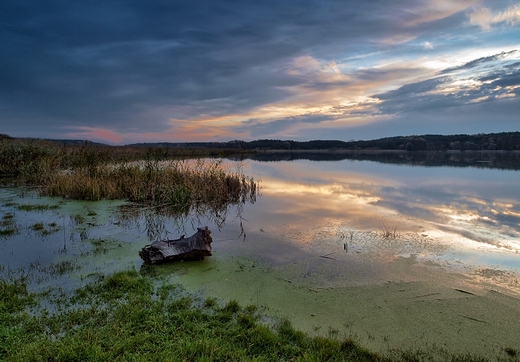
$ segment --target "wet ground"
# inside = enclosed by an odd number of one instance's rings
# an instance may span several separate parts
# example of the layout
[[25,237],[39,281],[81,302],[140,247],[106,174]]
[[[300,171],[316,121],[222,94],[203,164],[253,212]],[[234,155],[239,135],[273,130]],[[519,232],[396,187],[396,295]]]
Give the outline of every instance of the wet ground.
[[[226,300],[235,299],[243,304],[257,304],[273,317],[288,317],[295,326],[310,333],[353,338],[374,351],[404,348],[479,354],[493,356],[505,353],[504,348],[520,349],[520,282],[518,200],[504,193],[519,175],[513,172],[500,179],[502,189],[479,196],[480,183],[471,188],[471,175],[452,179],[443,189],[423,186],[433,195],[419,197],[417,175],[407,174],[410,185],[398,177],[384,177],[354,170],[347,174],[338,171],[334,163],[331,172],[320,171],[321,176],[299,165],[268,165],[253,163],[242,166],[262,180],[262,195],[255,204],[232,206],[218,215],[191,213],[175,217],[170,213],[117,201],[84,202],[38,197],[34,189],[0,188],[0,270],[4,277],[26,277],[34,291],[56,286],[67,291],[85,283],[96,275],[134,267],[153,278],[183,283],[190,291]],[[214,255],[201,262],[153,266],[144,266],[138,255],[140,249],[154,240],[171,239],[194,233],[197,227],[208,225],[212,232]],[[481,175],[486,184],[497,175]],[[468,192],[460,192],[463,181]]]

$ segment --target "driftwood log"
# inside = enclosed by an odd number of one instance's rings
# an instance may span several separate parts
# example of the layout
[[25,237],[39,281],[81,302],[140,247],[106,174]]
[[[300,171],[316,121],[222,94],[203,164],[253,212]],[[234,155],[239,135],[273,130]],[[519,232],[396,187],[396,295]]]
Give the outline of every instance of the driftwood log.
[[198,231],[190,237],[186,238],[183,236],[179,239],[174,240],[156,241],[151,244],[144,247],[139,252],[140,257],[147,263],[153,264],[158,263],[191,260],[202,260],[206,256],[212,256],[211,247],[212,239],[210,235],[211,232],[207,226],[203,228],[198,228]]

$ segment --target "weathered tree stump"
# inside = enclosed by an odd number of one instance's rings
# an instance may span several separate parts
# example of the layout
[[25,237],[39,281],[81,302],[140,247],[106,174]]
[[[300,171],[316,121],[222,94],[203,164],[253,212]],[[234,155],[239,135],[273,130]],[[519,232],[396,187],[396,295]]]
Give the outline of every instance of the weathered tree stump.
[[190,237],[186,238],[183,236],[179,239],[174,240],[156,241],[151,244],[144,247],[139,252],[140,257],[147,263],[153,264],[157,263],[193,260],[202,260],[206,256],[212,256],[211,242],[212,244],[211,232],[207,226],[203,228],[198,228],[198,231]]

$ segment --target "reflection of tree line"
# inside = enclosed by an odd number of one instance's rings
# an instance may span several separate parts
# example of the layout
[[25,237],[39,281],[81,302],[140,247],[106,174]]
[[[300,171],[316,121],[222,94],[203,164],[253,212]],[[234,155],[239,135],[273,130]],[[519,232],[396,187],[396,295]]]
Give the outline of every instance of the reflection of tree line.
[[[226,203],[210,205],[193,205],[183,209],[178,209],[170,207],[147,207],[142,205],[132,204],[128,204],[120,207],[118,212],[115,216],[117,219],[116,223],[125,228],[146,232],[148,239],[152,241],[171,239],[170,231],[175,232],[174,239],[191,232],[190,230],[197,230],[198,227],[215,225],[219,230],[224,227],[226,220],[229,216],[242,220],[242,214],[244,203],[254,203],[257,198],[252,198],[247,200],[243,200],[233,203]],[[243,227],[240,236],[245,238]],[[169,225],[172,230],[167,230]]]
[[520,153],[514,152],[478,151],[454,152],[420,151],[411,152],[403,151],[332,151],[328,152],[296,151],[286,151],[282,152],[272,151],[248,156],[246,157],[257,161],[267,162],[301,160],[328,161],[357,160],[360,161],[371,161],[383,163],[411,165],[431,167],[440,166],[466,167],[487,168],[510,170],[520,170]]

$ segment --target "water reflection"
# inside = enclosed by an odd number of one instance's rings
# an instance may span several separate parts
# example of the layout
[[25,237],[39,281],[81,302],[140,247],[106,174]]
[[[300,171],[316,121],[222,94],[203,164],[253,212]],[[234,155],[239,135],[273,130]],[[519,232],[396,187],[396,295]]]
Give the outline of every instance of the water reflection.
[[[280,234],[286,239],[322,253],[337,251],[343,246],[340,236],[355,231],[351,249],[363,253],[380,254],[381,259],[393,260],[400,256],[414,254],[421,259],[432,258],[446,266],[446,260],[457,258],[457,264],[472,266],[494,264],[498,259],[519,272],[518,253],[520,249],[520,195],[518,191],[520,176],[519,172],[494,169],[439,167],[431,168],[369,162],[335,161],[313,161],[301,160],[270,162],[249,161],[244,167],[245,172],[262,181],[262,196],[256,208],[248,210],[248,217],[256,227],[272,234]],[[384,239],[385,230],[396,230],[397,237],[392,240]],[[471,258],[465,259],[471,253]]]
[[[106,271],[126,265],[142,266],[137,250],[153,241],[193,234],[199,226],[208,226],[212,232],[214,251],[242,257],[251,257],[276,267],[298,266],[302,276],[309,279],[304,270],[318,270],[326,258],[337,263],[334,273],[342,283],[357,282],[370,278],[403,280],[410,277],[402,269],[392,269],[388,266],[408,259],[413,265],[430,268],[478,270],[507,268],[515,273],[520,273],[520,215],[519,172],[498,169],[439,167],[413,167],[395,164],[345,160],[339,161],[318,161],[302,160],[271,162],[247,160],[241,164],[243,173],[260,181],[260,197],[225,205],[199,205],[181,210],[173,208],[149,207],[121,202],[68,202],[47,198],[39,198],[29,192],[21,193],[17,190],[0,189],[1,209],[0,263],[11,268],[22,268],[35,263],[46,265],[69,257],[88,268]],[[18,207],[24,204],[49,204],[57,207],[28,210]],[[337,283],[333,275],[329,275],[326,282]]]
[[322,161],[341,161],[345,160],[358,161],[370,161],[382,163],[431,167],[457,167],[492,168],[508,170],[520,170],[520,152],[504,151],[481,151],[449,152],[423,151],[410,152],[402,151],[382,151],[360,150],[356,151],[346,150],[333,150],[311,151],[298,150],[296,151],[268,151],[246,156],[248,158],[252,160],[266,162],[303,160]]
[[[518,171],[463,167],[413,167],[405,165],[362,161],[317,161],[303,160],[272,162],[249,160],[242,163],[243,173],[261,181],[260,197],[253,203],[247,202],[214,209],[194,208],[179,212],[173,209],[144,207],[123,202],[72,202],[40,197],[14,189],[0,189],[0,229],[7,233],[0,238],[0,275],[28,279],[31,273],[36,276],[30,282],[74,287],[97,275],[133,267],[153,277],[162,277],[187,284],[196,294],[201,291],[226,300],[235,299],[244,305],[251,303],[268,306],[270,313],[289,316],[299,328],[312,332],[316,326],[332,326],[340,331],[347,324],[356,337],[368,335],[364,343],[381,348],[396,348],[424,342],[445,346],[450,342],[455,351],[483,336],[499,346],[504,337],[517,335],[515,327],[503,331],[505,317],[486,317],[487,323],[477,329],[470,323],[461,334],[461,319],[468,311],[495,315],[494,297],[505,301],[505,294],[520,294],[520,200]],[[214,255],[201,262],[143,267],[138,251],[151,241],[193,234],[197,227],[208,225],[212,233]],[[497,291],[483,310],[477,295],[483,289]],[[30,210],[19,205],[58,205]],[[395,334],[396,329],[407,334],[404,339]],[[459,291],[475,292],[471,299]],[[415,329],[401,328],[405,325],[421,325]],[[490,349],[487,341],[479,344],[484,349]],[[443,331],[438,339],[431,331]]]
[[97,272],[108,273],[130,266],[140,268],[141,262],[137,250],[154,241],[177,238],[181,235],[191,235],[200,227],[207,225],[216,233],[224,229],[228,218],[239,223],[229,229],[237,232],[224,231],[218,239],[232,239],[245,238],[245,232],[241,224],[241,214],[245,203],[249,202],[253,203],[255,198],[245,198],[232,203],[197,204],[180,210],[175,207],[159,207],[133,204],[122,201],[81,202],[57,198],[39,197],[36,191],[4,188],[0,188],[0,272],[1,276],[19,274],[32,283],[41,283],[43,274],[47,274],[63,263],[71,263],[73,267],[59,270],[69,271],[79,269],[83,276]]

